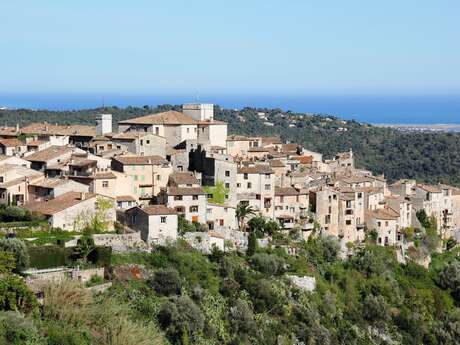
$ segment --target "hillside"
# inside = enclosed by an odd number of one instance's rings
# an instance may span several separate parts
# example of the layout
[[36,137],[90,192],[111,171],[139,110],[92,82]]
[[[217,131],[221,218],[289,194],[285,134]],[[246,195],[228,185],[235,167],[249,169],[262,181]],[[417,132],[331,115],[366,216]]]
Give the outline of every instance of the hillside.
[[[387,128],[381,128],[352,121],[345,121],[331,116],[321,115],[310,115],[283,111],[279,109],[263,109],[245,108],[241,110],[232,110],[216,107],[216,118],[229,122],[229,133],[252,135],[264,135],[279,134],[282,139],[300,143],[308,149],[318,151],[329,157],[338,152],[352,148],[355,153],[358,166],[371,170],[377,174],[383,173],[390,181],[402,178],[414,178],[432,183],[443,182],[460,186],[460,133],[409,133]],[[74,111],[52,111],[42,110],[36,111],[21,109],[0,111],[0,123],[11,125],[18,123],[21,125],[35,121],[68,124],[74,123],[87,124],[94,124],[94,114],[104,112],[112,113],[115,123],[120,120],[173,108],[179,110],[181,106],[162,105],[154,108],[146,106],[121,108],[112,107]],[[267,120],[260,119],[257,112],[265,112]],[[270,122],[274,126],[264,125],[264,121]]]

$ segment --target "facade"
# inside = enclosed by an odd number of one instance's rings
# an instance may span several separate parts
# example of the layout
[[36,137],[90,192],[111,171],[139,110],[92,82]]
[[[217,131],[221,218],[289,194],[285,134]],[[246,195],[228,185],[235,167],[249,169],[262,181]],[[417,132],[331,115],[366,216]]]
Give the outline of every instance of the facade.
[[275,179],[275,174],[268,164],[253,164],[251,165],[238,167],[237,172],[237,201],[248,204],[264,216],[271,218],[273,218],[274,214]]
[[[68,192],[46,202],[38,201],[26,204],[24,207],[28,210],[42,214],[46,217],[51,227],[58,228],[69,231],[81,231],[89,220],[97,214],[98,210],[98,198],[108,199],[105,197],[99,196],[95,194],[72,192]],[[113,224],[116,218],[115,210],[114,206],[106,212],[106,219],[109,230],[113,229]],[[111,198],[107,200],[113,201]]]
[[206,224],[207,220],[207,196],[204,190],[200,187],[174,187],[172,186],[162,191],[159,196],[159,202],[170,208],[173,208],[177,213],[185,216],[185,219],[191,222],[196,222]]
[[238,228],[236,217],[236,208],[225,204],[216,204],[208,202],[207,207],[206,213],[207,223],[210,230],[216,230],[220,231],[231,230],[237,230]]
[[140,232],[142,240],[148,243],[159,244],[165,244],[169,241],[174,241],[177,239],[178,215],[176,211],[163,205],[154,205],[142,208],[137,206],[127,210],[126,213],[126,221],[128,226],[135,230]]

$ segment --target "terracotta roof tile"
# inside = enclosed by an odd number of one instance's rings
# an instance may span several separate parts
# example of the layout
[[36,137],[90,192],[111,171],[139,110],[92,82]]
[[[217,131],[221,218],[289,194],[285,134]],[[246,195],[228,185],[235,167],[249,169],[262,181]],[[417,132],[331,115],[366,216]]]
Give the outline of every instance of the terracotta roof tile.
[[148,156],[129,156],[121,155],[113,158],[115,160],[123,164],[124,165],[159,165],[168,164],[168,161],[160,156],[156,155]]
[[191,117],[179,112],[171,110],[172,111],[168,111],[160,113],[152,114],[140,117],[130,119],[118,122],[121,124],[142,124],[149,125],[153,124],[164,125],[197,125],[198,121],[195,120]]

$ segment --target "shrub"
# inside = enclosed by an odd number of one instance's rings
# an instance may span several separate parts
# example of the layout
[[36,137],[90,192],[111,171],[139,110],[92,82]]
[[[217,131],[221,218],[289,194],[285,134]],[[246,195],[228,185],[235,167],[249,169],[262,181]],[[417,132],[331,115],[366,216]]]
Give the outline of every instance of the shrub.
[[107,267],[111,265],[112,252],[112,248],[109,246],[96,246],[90,253],[88,256],[88,260],[92,263],[98,266],[102,266]]
[[160,269],[156,272],[152,278],[150,283],[153,289],[159,294],[168,296],[172,295],[176,295],[180,293],[181,289],[181,282],[178,271],[172,268],[168,268],[166,269]]
[[367,320],[373,322],[380,322],[378,321],[385,322],[390,319],[390,314],[388,306],[384,298],[381,296],[367,295],[363,303],[363,317]]
[[11,238],[9,239],[0,239],[0,250],[11,252],[15,257],[16,262],[15,263],[15,271],[18,272],[22,271],[28,267],[30,262],[30,258],[29,253],[27,247],[23,241],[16,238]]
[[285,263],[284,259],[275,255],[271,255],[266,253],[256,253],[250,258],[250,262],[253,267],[257,270],[263,273],[271,275],[278,275],[284,273],[285,269]]
[[30,259],[30,266],[38,269],[42,269],[55,267],[59,267],[68,265],[71,261],[70,257],[73,251],[73,248],[66,248],[55,245],[51,246],[46,246],[34,247],[36,246],[29,247]]
[[14,274],[6,274],[1,277],[0,282],[0,310],[4,310],[19,311],[26,314],[30,313],[36,310],[38,304],[34,294],[29,289],[22,278]]
[[41,337],[37,329],[34,325],[32,320],[25,317],[20,313],[9,311],[2,311],[0,314],[0,344],[21,345],[25,344],[38,345],[45,344],[45,341]]
[[175,343],[183,337],[187,338],[195,336],[203,330],[204,324],[204,317],[199,307],[187,296],[182,296],[178,297],[173,297],[162,306],[158,316],[158,320],[162,328],[166,330],[167,335],[171,342]]
[[257,250],[257,246],[258,247],[256,235],[254,231],[251,231],[248,238],[248,242],[247,255],[250,256],[254,255]]
[[248,303],[244,300],[238,299],[233,307],[230,308],[229,314],[228,318],[229,318],[233,333],[243,337],[244,337],[255,333],[256,325],[254,319],[254,315],[252,310]]

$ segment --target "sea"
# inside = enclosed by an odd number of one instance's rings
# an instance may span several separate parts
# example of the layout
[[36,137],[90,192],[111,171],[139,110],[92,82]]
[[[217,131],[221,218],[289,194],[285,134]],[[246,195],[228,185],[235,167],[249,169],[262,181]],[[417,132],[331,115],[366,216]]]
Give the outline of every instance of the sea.
[[227,95],[212,94],[204,95],[191,95],[183,94],[179,95],[145,94],[0,94],[0,107],[58,110],[70,110],[92,108],[103,106],[116,106],[121,107],[166,104],[180,104],[192,102],[210,103],[217,104],[224,108],[239,109],[246,107],[279,108],[285,111],[308,113],[316,113],[335,116],[345,119],[353,119],[360,122],[384,124],[460,124],[460,95],[362,95],[323,95],[319,96],[315,95]]

